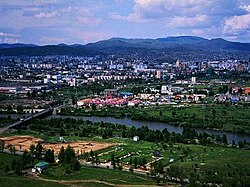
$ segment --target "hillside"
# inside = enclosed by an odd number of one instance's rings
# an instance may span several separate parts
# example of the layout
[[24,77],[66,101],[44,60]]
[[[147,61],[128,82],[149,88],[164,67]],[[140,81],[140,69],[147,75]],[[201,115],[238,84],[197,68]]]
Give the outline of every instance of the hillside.
[[39,46],[32,44],[0,44],[0,55],[5,56],[28,55],[32,56],[41,55],[75,55],[88,56],[100,54],[133,53],[144,52],[148,52],[148,50],[153,50],[165,52],[185,54],[188,53],[192,53],[202,51],[207,53],[211,53],[218,52],[223,53],[223,52],[227,53],[231,52],[244,53],[244,54],[250,51],[250,43],[246,43],[232,42],[219,38],[213,39],[207,39],[199,37],[191,36],[180,36],[176,37],[171,37],[152,39],[135,39],[117,38],[113,38],[83,45],[76,44],[72,45],[61,44],[55,45]]

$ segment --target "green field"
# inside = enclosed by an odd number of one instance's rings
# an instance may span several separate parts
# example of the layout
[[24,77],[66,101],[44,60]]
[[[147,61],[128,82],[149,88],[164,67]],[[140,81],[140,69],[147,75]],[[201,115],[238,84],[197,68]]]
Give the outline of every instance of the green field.
[[153,180],[144,176],[137,175],[132,173],[125,172],[116,170],[99,168],[89,167],[82,167],[81,170],[70,174],[65,174],[63,168],[60,166],[55,166],[57,167],[52,167],[47,170],[46,171],[42,176],[42,177],[50,179],[62,180],[60,179],[67,180],[91,180],[104,181],[113,184],[121,184],[140,185],[155,184],[157,183]]
[[52,182],[36,180],[24,177],[9,177],[5,176],[7,177],[0,177],[0,183],[1,187],[34,187],[32,186],[41,187],[59,187],[68,186],[70,185],[65,185],[60,183],[60,184],[56,182]]
[[[162,159],[156,163],[161,163],[164,167],[163,174],[183,179],[196,180],[205,183],[214,183],[223,184],[226,186],[242,186],[250,185],[250,150],[231,148],[227,146],[208,146],[189,144],[182,144],[178,143],[174,144],[170,142],[150,142],[142,140],[135,142],[130,138],[113,138],[103,139],[99,137],[92,138],[73,136],[65,136],[65,141],[72,141],[81,140],[88,141],[111,142],[118,144],[114,146],[97,152],[100,161],[110,161],[113,154],[117,160],[118,159],[131,153],[133,159],[140,159],[145,158],[147,163],[153,161],[153,151],[158,150]],[[53,166],[46,171],[42,176],[44,178],[56,180],[91,180],[102,181],[113,184],[157,184],[154,180],[136,175],[135,174],[111,169],[105,169],[89,167],[82,167],[82,169],[69,174],[64,173],[64,168],[61,166]],[[14,155],[0,154],[0,159],[2,162],[0,169],[0,173],[4,176],[6,175],[4,171],[5,165],[13,160]],[[49,136],[41,134],[33,133],[33,135],[42,138],[48,142],[58,142],[58,136]],[[119,161],[120,165],[129,164],[130,160],[130,156]],[[95,186],[95,181],[91,181],[86,184]],[[27,134],[27,131],[21,131],[21,134]],[[84,186],[84,182],[79,185]],[[103,183],[100,185],[108,185]],[[239,185],[235,182],[238,181]]]
[[197,177],[196,180],[207,182],[211,181],[216,182],[223,181],[223,184],[225,184],[229,181],[232,185],[236,180],[243,181],[248,185],[250,184],[250,150],[242,150],[229,148],[213,147],[198,146],[194,145],[189,145],[190,153],[186,158],[178,160],[179,161],[171,165],[181,168],[181,175],[186,176],[192,176],[192,174],[196,174]]
[[[250,184],[250,150],[237,149],[233,148],[195,145],[177,144],[171,145],[158,143],[154,143],[143,141],[135,142],[125,139],[122,145],[109,148],[107,150],[103,150],[97,153],[102,153],[109,152],[99,157],[101,161],[110,159],[112,153],[118,158],[129,153],[137,153],[131,158],[139,158],[146,157],[147,162],[153,161],[152,154],[153,150],[160,150],[162,158],[160,162],[165,166],[164,170],[166,175],[170,174],[167,168],[179,167],[178,177],[198,180],[207,183],[207,182],[227,184],[227,183],[234,184],[236,179],[248,185]],[[147,178],[142,180],[141,177],[116,170],[96,168],[83,167],[80,171],[67,175],[63,173],[63,168],[59,166],[48,169],[44,174],[43,177],[51,179],[80,180],[90,180],[90,179],[103,181],[116,184],[141,184],[155,183]],[[128,164],[130,157],[122,160],[119,163]],[[174,163],[169,163],[170,159],[174,159]]]

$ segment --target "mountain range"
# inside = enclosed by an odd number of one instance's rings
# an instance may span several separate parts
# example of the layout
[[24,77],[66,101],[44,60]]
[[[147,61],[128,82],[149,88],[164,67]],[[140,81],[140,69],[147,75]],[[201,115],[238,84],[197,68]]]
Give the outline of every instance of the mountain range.
[[199,51],[212,52],[250,52],[250,43],[246,43],[234,42],[228,41],[221,38],[211,39],[207,39],[199,37],[193,36],[179,36],[175,37],[171,37],[152,39],[135,39],[117,38],[113,38],[106,40],[99,41],[94,43],[89,43],[85,45],[78,44],[70,45],[65,44],[51,45],[40,46],[33,44],[24,44],[20,43],[12,44],[8,44],[4,43],[0,44],[0,55],[6,56],[27,55],[68,55],[76,55],[89,56],[97,54],[109,54],[122,53],[126,52],[133,53],[140,51],[157,50],[169,52],[175,52],[179,53],[186,52],[184,53],[191,52]]

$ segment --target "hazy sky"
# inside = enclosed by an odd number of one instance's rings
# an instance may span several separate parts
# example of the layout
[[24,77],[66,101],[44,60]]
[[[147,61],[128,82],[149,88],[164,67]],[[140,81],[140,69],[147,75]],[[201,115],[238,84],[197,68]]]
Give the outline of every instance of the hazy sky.
[[140,38],[152,38],[182,35],[194,35],[209,38],[221,37],[233,41],[250,42],[250,0],[0,0],[0,43],[14,43],[18,42],[27,43],[33,43],[42,45],[64,43],[70,44],[77,43],[83,44],[113,37]]

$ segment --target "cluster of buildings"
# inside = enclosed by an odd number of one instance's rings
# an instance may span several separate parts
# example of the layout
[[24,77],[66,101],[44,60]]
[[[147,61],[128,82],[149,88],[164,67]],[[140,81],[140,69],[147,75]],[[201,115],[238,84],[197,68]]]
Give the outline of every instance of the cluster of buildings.
[[221,103],[226,102],[237,103],[241,101],[241,102],[245,102],[249,103],[250,101],[250,87],[242,87],[244,88],[236,87],[232,87],[232,90],[227,92],[228,93],[221,94],[217,94],[215,97],[214,101],[223,102]]
[[[73,87],[96,82],[109,81],[120,86],[127,80],[138,79],[148,81],[164,81],[168,83],[157,90],[151,89],[149,94],[142,90],[140,95],[137,94],[132,97],[144,101],[162,102],[169,101],[167,102],[177,101],[182,102],[189,101],[199,101],[204,99],[209,94],[209,90],[203,90],[197,93],[192,90],[192,85],[204,84],[229,84],[223,80],[209,80],[197,81],[197,76],[200,72],[209,77],[209,73],[212,71],[219,75],[223,76],[229,72],[237,72],[241,75],[249,76],[250,68],[250,61],[236,60],[230,60],[211,61],[207,60],[193,61],[184,61],[178,60],[171,62],[162,60],[160,61],[144,58],[135,57],[131,58],[125,56],[121,57],[112,55],[104,56],[83,57],[75,56],[56,56],[12,57],[0,57],[0,92],[14,94],[24,94],[35,91],[46,91],[55,89],[59,89],[64,86],[69,86]],[[105,105],[120,105],[127,104],[134,105],[127,98],[107,100],[98,99],[87,103]],[[116,90],[105,90],[103,94],[104,97],[111,96],[119,96]],[[220,101],[226,96],[219,96],[217,100]],[[82,101],[82,105],[88,101]],[[227,99],[230,97],[227,94]],[[182,85],[189,85],[185,87]]]
[[93,105],[100,107],[105,107],[114,106],[118,107],[125,106],[135,106],[139,105],[142,101],[134,98],[130,98],[116,97],[108,96],[106,97],[99,97],[84,99],[77,102],[77,105],[80,107],[92,106]]
[[134,78],[147,79],[155,79],[172,80],[182,74],[191,76],[201,72],[206,72],[212,69],[219,74],[227,71],[250,72],[250,61],[234,60],[208,61],[186,61],[186,62],[178,60],[174,62],[168,62],[153,60],[148,60],[137,58],[116,57],[112,55],[100,58],[99,56],[89,57],[56,56],[26,57],[0,57],[0,65],[1,79],[16,81],[30,81],[39,83],[50,84],[48,83],[56,84],[67,83],[72,86],[76,86],[78,81],[79,83],[83,82],[109,80],[116,80],[116,81]]
[[[207,97],[213,97],[214,102],[229,102],[233,103],[244,102],[250,102],[250,87],[240,87],[234,86],[230,87],[228,82],[224,82],[220,80],[214,80],[206,83],[197,81],[196,77],[193,77],[189,80],[184,80],[180,81],[176,80],[174,84],[167,84],[159,86],[149,86],[142,90],[138,93],[125,92],[121,92],[117,89],[105,89],[98,97],[94,97],[81,100],[76,103],[80,107],[84,107],[94,105],[100,107],[116,106],[117,107],[126,106],[149,105],[174,105],[180,103],[198,103],[205,102]],[[210,84],[216,85],[220,87],[226,86],[227,88],[226,93],[219,93],[219,92],[211,94],[211,91],[209,87],[205,87]]]
[[30,94],[35,91],[43,90],[45,88],[41,86],[1,86],[0,89],[0,93],[9,94],[27,94],[29,92]]

